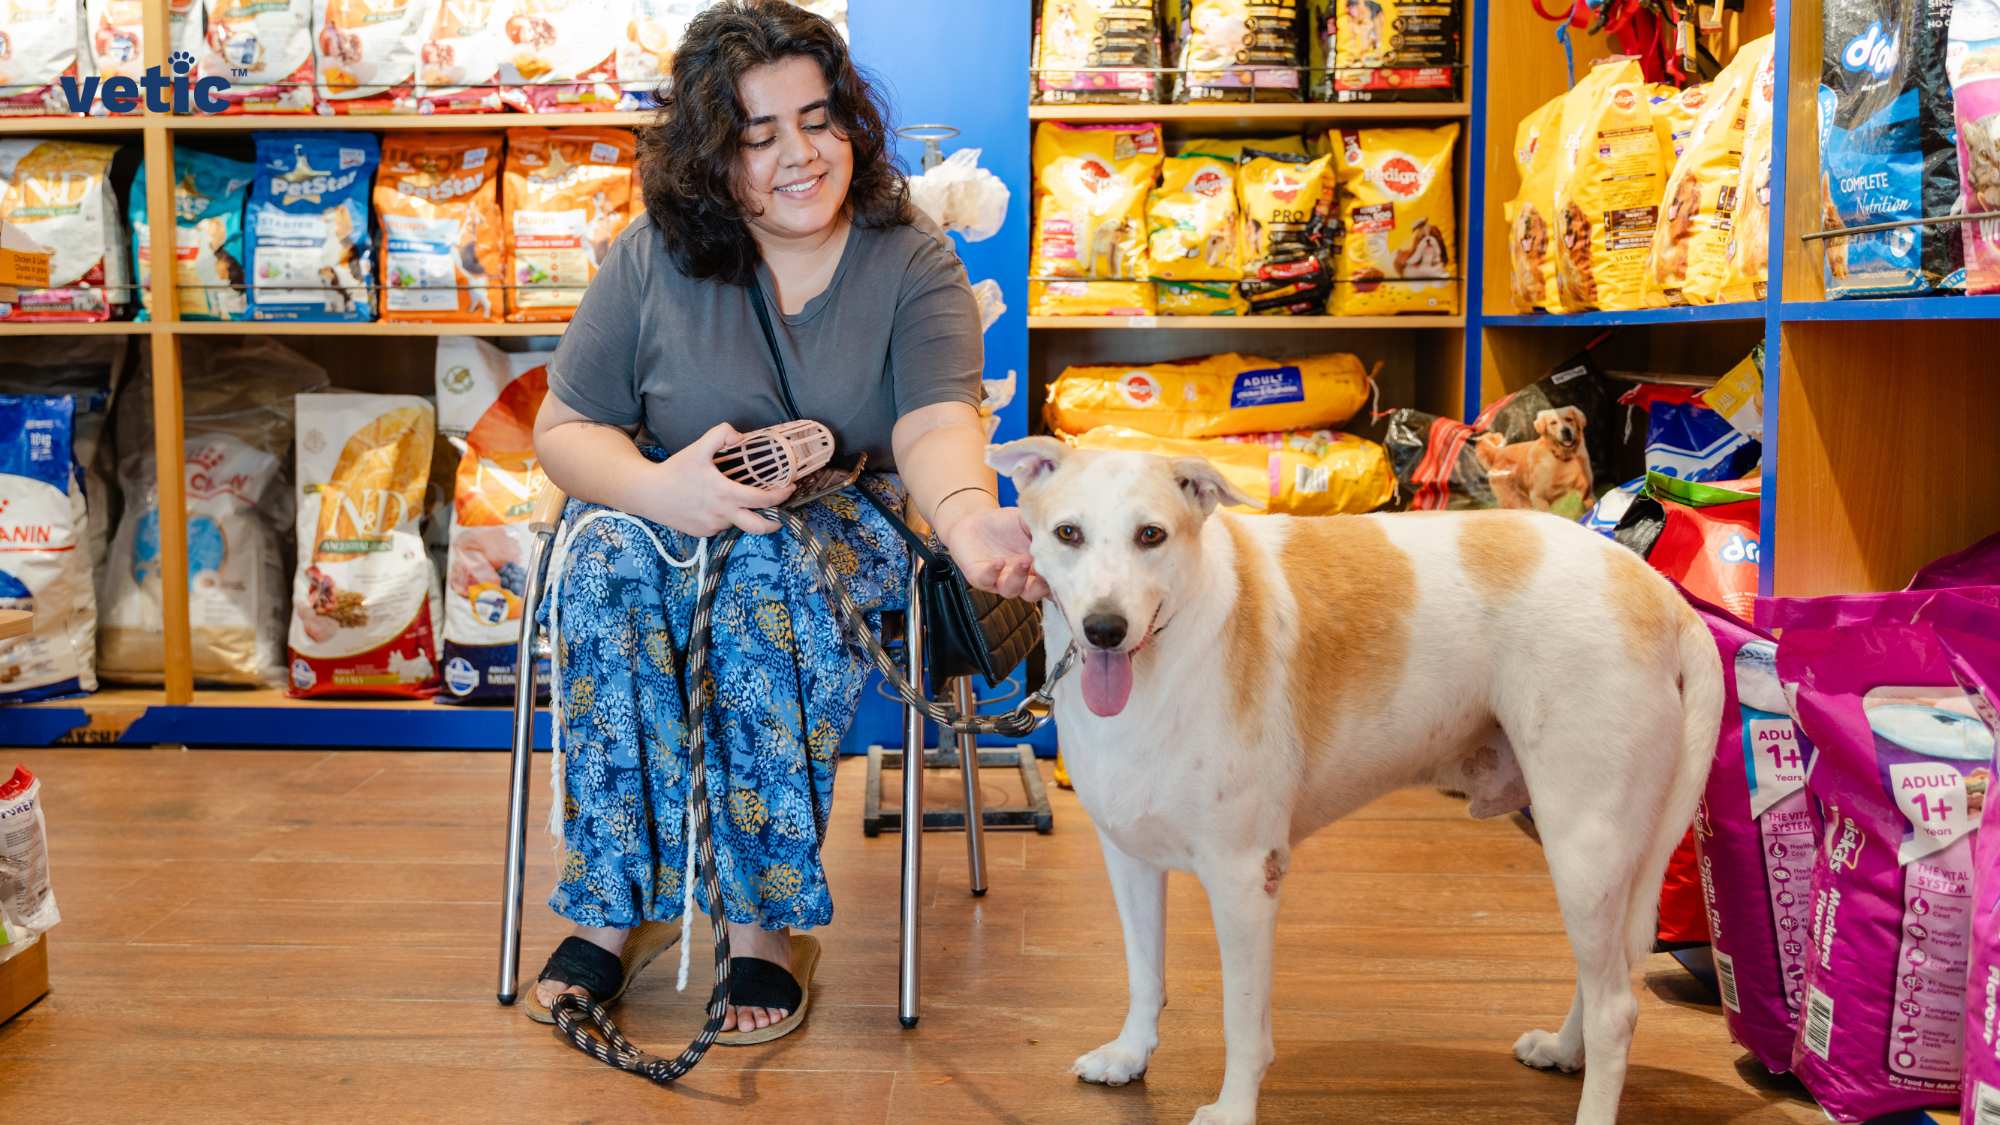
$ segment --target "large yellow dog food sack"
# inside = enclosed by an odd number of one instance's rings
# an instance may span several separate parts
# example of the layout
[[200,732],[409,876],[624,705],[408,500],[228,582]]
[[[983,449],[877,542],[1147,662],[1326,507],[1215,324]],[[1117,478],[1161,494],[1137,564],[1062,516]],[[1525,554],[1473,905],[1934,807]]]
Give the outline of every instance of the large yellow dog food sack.
[[1527,313],[1541,309],[1555,314],[1564,311],[1557,288],[1554,246],[1554,186],[1559,154],[1564,96],[1558,95],[1525,118],[1517,129],[1514,158],[1521,185],[1517,197],[1506,206],[1510,271],[1510,288],[1515,308]]
[[1233,280],[1242,276],[1235,245],[1238,227],[1234,162],[1225,157],[1193,152],[1164,160],[1161,187],[1151,195],[1148,206],[1149,254],[1153,278],[1178,281]]
[[1109,451],[1139,451],[1171,457],[1194,456],[1211,462],[1243,495],[1263,501],[1261,512],[1307,516],[1361,513],[1376,510],[1394,498],[1395,478],[1386,451],[1378,444],[1348,433],[1322,429],[1198,439],[1160,437],[1121,427],[1107,425],[1068,438],[1078,448]]
[[1699,84],[1682,89],[1668,84],[1655,84],[1648,99],[1653,111],[1654,131],[1659,143],[1663,169],[1670,173],[1684,151],[1701,111],[1707,105],[1711,90],[1707,84]]
[[1158,174],[1164,150],[1158,125],[1077,125],[1045,123],[1038,128],[1033,148],[1036,171],[1034,244],[1031,276],[1038,279],[1142,280],[1150,276],[1145,215],[1147,197]]
[[1721,298],[1725,282],[1726,256],[1738,205],[1739,186],[1749,93],[1764,60],[1772,55],[1772,35],[1742,46],[1713,83],[1683,152],[1666,181],[1663,215],[1656,229],[1648,273],[1648,303],[1655,303],[1655,293],[1668,304],[1710,304]]
[[1249,315],[1249,302],[1242,297],[1237,285],[1227,281],[1204,282],[1156,282],[1158,313],[1163,316],[1226,316]]
[[1061,280],[1030,282],[1030,315],[1064,317],[1087,316],[1125,317],[1151,316],[1159,313],[1154,282]]
[[1571,310],[1638,308],[1642,300],[1642,279],[1650,254],[1664,178],[1663,162],[1642,72],[1636,60],[1618,57],[1600,62],[1568,94],[1563,109],[1563,141],[1554,193],[1560,249],[1557,259],[1558,280],[1563,304]]
[[1281,360],[1231,353],[1141,366],[1076,366],[1065,369],[1050,387],[1046,418],[1053,429],[1077,435],[1103,425],[1121,426],[1161,437],[1198,438],[1339,426],[1367,404],[1371,376],[1356,357],[1342,352]]
[[290,694],[302,697],[351,695],[432,696],[439,687],[436,634],[443,614],[438,577],[419,529],[433,456],[437,415],[428,399],[410,395],[306,394],[297,396],[297,563],[290,630]]
[[1743,157],[1739,174],[1737,204],[1727,254],[1727,271],[1724,284],[1725,300],[1764,300],[1768,279],[1771,176],[1775,81],[1774,53],[1767,51],[1751,85],[1744,128]]
[[1454,314],[1458,311],[1457,250],[1452,167],[1459,126],[1454,123],[1438,127],[1341,130],[1333,140],[1340,187],[1339,210],[1343,233],[1330,308],[1332,315],[1384,315],[1402,313]]

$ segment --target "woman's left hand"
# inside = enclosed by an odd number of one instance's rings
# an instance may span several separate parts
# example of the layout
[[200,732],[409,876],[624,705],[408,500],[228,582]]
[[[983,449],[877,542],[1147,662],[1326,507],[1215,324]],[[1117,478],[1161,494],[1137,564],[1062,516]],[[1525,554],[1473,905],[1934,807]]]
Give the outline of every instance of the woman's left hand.
[[971,586],[995,594],[1038,602],[1048,597],[1048,587],[1033,570],[1028,529],[1017,508],[991,508],[963,517],[951,526],[945,546]]

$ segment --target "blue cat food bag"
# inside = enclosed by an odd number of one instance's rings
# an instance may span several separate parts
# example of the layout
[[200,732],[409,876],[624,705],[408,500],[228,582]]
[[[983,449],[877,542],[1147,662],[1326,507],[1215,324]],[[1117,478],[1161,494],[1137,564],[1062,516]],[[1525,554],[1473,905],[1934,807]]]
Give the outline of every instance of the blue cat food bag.
[[30,633],[0,641],[0,702],[20,702],[94,691],[96,615],[88,544],[85,500],[73,456],[74,400],[67,396],[0,396],[0,609],[27,611],[34,615]]
[[380,150],[376,136],[364,132],[261,132],[256,140],[257,171],[245,220],[249,258],[251,319],[260,320],[334,322],[375,320],[373,255],[369,231],[369,199]]
[[[256,174],[253,165],[192,149],[178,149],[175,154],[176,278],[181,316],[191,320],[239,320],[247,318],[243,223],[246,194]],[[140,161],[130,194],[131,229],[142,307],[136,319],[150,320],[150,237],[145,162]]]

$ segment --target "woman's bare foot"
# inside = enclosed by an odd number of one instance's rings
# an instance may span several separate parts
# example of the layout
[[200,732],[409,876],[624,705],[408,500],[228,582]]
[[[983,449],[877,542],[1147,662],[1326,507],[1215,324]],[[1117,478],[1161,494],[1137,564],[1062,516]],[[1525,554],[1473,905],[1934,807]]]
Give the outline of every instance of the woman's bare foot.
[[[575,926],[573,936],[579,937],[604,949],[615,957],[621,955],[629,930],[606,927]],[[586,995],[586,989],[577,985],[566,986],[554,980],[537,981],[535,993],[536,1001],[546,1008],[553,1006],[555,999],[565,993]]]
[[[791,966],[789,930],[766,931],[755,925],[738,924],[732,921],[729,926],[730,957],[752,957],[772,962],[789,970]],[[725,1012],[722,1031],[747,1031],[764,1029],[780,1022],[790,1014],[789,1009],[732,1006]]]

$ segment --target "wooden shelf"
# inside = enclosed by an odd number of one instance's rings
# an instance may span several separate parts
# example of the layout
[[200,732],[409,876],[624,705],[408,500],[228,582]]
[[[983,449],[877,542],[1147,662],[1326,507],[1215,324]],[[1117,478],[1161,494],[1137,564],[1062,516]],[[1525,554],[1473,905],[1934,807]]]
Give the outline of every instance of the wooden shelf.
[[148,333],[157,327],[165,327],[163,323],[124,321],[75,322],[32,322],[0,321],[0,336],[140,335]]
[[1463,328],[1465,321],[1463,316],[1408,315],[1404,316],[1228,316],[1165,317],[1029,316],[1029,329],[1066,330],[1254,330],[1323,331],[1333,329],[1382,329]]
[[484,129],[493,130],[514,127],[565,127],[571,125],[598,125],[630,128],[651,123],[656,116],[656,111],[619,111],[531,114],[505,111],[465,114],[358,114],[354,115],[268,114],[181,116],[166,119],[170,132],[245,132],[277,129],[386,130]]
[[561,336],[568,322],[551,322],[528,324],[502,323],[307,322],[285,321],[186,321],[173,324],[173,332],[188,335],[288,335],[393,337],[401,336],[428,337],[450,336],[513,337]]
[[1131,104],[1030,105],[1029,120],[1079,123],[1146,122],[1254,126],[1399,120],[1443,120],[1468,118],[1470,109],[1466,102],[1394,103],[1214,103],[1185,105]]
[[119,134],[135,134],[141,132],[150,119],[140,114],[102,117],[67,116],[0,116],[0,134],[100,133]]
[[1956,320],[2000,320],[2000,295],[1982,295],[1784,302],[1779,314],[1783,321],[1794,323],[1811,322],[1917,321]]

